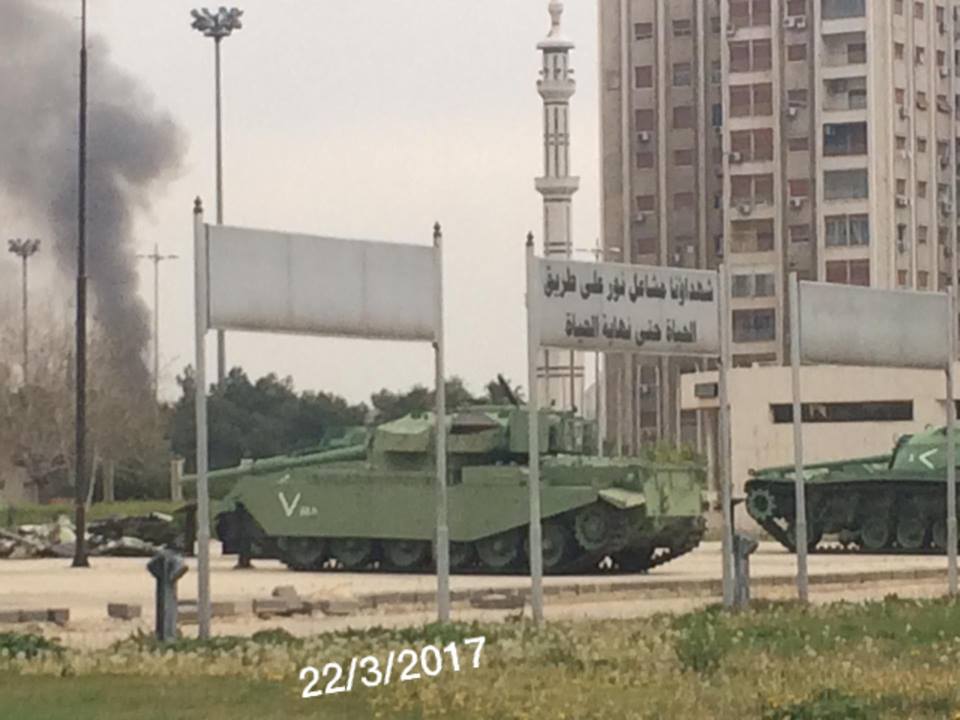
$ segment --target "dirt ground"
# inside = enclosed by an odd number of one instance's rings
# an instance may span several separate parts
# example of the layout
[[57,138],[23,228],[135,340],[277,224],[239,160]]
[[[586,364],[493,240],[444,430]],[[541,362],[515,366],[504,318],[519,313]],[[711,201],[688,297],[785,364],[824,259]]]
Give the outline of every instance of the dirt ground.
[[[0,609],[70,608],[71,620],[65,628],[46,624],[36,626],[74,646],[102,646],[140,630],[151,632],[153,622],[154,582],[146,569],[146,559],[93,558],[89,569],[70,569],[67,559],[0,561]],[[436,588],[434,576],[367,573],[295,573],[274,561],[257,561],[253,570],[235,570],[233,557],[222,557],[216,544],[211,553],[211,584],[213,600],[237,602],[243,612],[235,618],[214,619],[213,631],[218,634],[248,634],[267,627],[283,627],[300,636],[349,627],[416,624],[434,620],[435,612],[427,607],[399,606],[342,617],[306,616],[260,620],[249,612],[251,600],[269,597],[274,587],[292,584],[304,599],[315,600],[356,597],[373,593],[430,592]],[[646,575],[612,575],[547,577],[546,587],[589,583],[599,586],[627,582],[639,585],[628,592],[601,592],[584,595],[547,595],[547,619],[636,617],[661,612],[681,612],[718,601],[712,591],[704,589],[703,582],[721,578],[719,543],[707,542],[692,553]],[[946,588],[946,559],[942,557],[812,555],[809,564],[811,579],[831,575],[831,584],[812,584],[811,597],[816,602],[878,598],[891,593],[914,597],[942,595]],[[796,559],[774,544],[764,544],[752,558],[752,578],[761,580],[752,591],[755,598],[787,599],[795,596],[793,585],[764,586],[762,578],[793,578]],[[527,588],[530,582],[527,577],[474,575],[452,577],[452,590],[499,590]],[[134,622],[107,618],[107,602],[140,604],[144,616]],[[862,582],[858,573],[917,571],[936,574],[942,568],[943,576]],[[480,611],[465,605],[453,608],[455,620],[501,619],[517,610]],[[181,599],[196,598],[196,560],[189,559],[190,570],[179,585]],[[195,626],[185,625],[184,634],[195,633]],[[24,629],[24,625],[5,625],[0,627]],[[659,588],[643,591],[646,584]]]

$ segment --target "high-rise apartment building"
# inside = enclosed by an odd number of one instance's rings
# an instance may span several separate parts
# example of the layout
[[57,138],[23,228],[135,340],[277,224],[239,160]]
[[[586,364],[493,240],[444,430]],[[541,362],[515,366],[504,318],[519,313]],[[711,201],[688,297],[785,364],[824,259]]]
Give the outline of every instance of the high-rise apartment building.
[[[599,0],[601,45],[602,179],[604,245],[609,255],[621,255],[627,262],[713,268],[725,262],[731,275],[734,364],[783,363],[788,359],[787,278],[795,270],[801,278],[888,288],[941,289],[956,275],[958,96],[959,91],[957,0]],[[637,371],[621,358],[609,359],[607,377],[610,437],[648,438],[651,426],[669,440],[684,429],[676,398],[677,373],[688,368],[675,360]]]

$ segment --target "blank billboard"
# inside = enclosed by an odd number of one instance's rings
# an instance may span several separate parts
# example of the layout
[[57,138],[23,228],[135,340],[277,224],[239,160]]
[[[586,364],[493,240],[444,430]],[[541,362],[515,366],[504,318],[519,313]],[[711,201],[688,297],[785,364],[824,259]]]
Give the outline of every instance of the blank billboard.
[[808,363],[921,368],[945,368],[950,356],[948,295],[942,293],[887,290],[805,281],[800,283],[801,360]]
[[221,226],[208,226],[209,324],[215,329],[325,335],[347,337],[434,341],[440,323],[437,296],[439,278],[434,247],[331,238]]

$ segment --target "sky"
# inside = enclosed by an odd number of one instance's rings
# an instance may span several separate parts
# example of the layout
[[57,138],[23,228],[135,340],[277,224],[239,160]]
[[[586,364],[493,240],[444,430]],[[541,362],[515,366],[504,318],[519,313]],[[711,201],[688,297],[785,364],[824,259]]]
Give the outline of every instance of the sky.
[[[475,392],[499,371],[525,386],[524,241],[529,230],[542,242],[542,204],[532,182],[542,171],[542,102],[535,89],[541,59],[535,45],[549,32],[548,0],[375,0],[324,2],[313,0],[243,0],[244,28],[223,44],[225,220],[227,224],[331,236],[430,244],[435,220],[444,228],[447,373],[461,376]],[[157,243],[162,253],[180,256],[161,265],[160,339],[162,396],[176,397],[175,375],[193,361],[192,198],[203,198],[209,222],[214,220],[213,42],[190,29],[191,0],[89,0],[91,102],[95,102],[97,64],[108,55],[153,94],[158,108],[170,113],[184,132],[188,150],[180,175],[158,191],[137,219],[137,246],[145,254]],[[242,366],[252,378],[271,372],[292,377],[296,388],[331,391],[357,403],[381,388],[400,389],[433,381],[433,352],[426,344],[228,333],[227,364]],[[571,58],[579,86],[572,102],[572,167],[582,182],[573,204],[574,246],[592,249],[599,234],[599,147],[597,79],[597,3],[593,0],[568,0],[564,17],[564,33],[578,45]],[[71,302],[63,293],[71,284],[56,276],[42,250],[32,264],[32,287],[45,302]],[[28,236],[44,219],[26,217],[0,200],[7,222],[0,222],[1,237]],[[0,254],[0,303],[15,298],[19,277],[12,255]],[[153,307],[153,266],[142,260],[139,293]],[[76,20],[80,0],[34,0]],[[215,377],[215,343],[210,332],[208,377]]]

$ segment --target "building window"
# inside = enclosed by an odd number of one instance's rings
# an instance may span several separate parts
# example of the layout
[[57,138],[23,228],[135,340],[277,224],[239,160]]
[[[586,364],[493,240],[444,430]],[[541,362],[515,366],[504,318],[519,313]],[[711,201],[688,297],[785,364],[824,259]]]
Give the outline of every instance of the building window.
[[867,62],[867,58],[866,43],[848,43],[847,48],[847,60],[848,64],[862,64]]
[[674,37],[688,37],[692,35],[692,23],[690,19],[677,19],[679,20],[674,20],[672,24]]
[[929,273],[926,271],[918,271],[917,276],[917,289],[927,289],[929,282]]
[[825,227],[826,233],[825,242],[828,247],[859,246],[868,246],[870,242],[870,232],[869,217],[863,213],[862,215],[842,215],[826,216],[825,221]]
[[758,310],[736,310],[732,313],[733,317],[733,341],[739,343],[764,342],[776,340],[775,309],[762,309]]
[[711,61],[710,78],[711,84],[718,85],[722,83],[722,63],[719,61]]
[[691,63],[675,63],[673,66],[673,87],[686,87],[691,85]]
[[824,173],[824,199],[829,200],[864,199],[869,197],[869,191],[868,174],[866,169],[857,169],[853,170],[828,171]]
[[902,88],[895,88],[895,103],[901,106],[905,104],[905,90]]
[[899,42],[894,42],[894,55],[897,60],[903,60],[905,48],[904,44]]
[[672,127],[675,129],[689,129],[693,127],[694,121],[694,114],[692,106],[679,106],[673,108],[673,122]]
[[651,152],[639,152],[636,154],[637,168],[640,169],[648,169],[654,167],[654,154]]
[[757,130],[735,131],[730,134],[730,151],[738,155],[737,161],[765,161],[773,159],[773,129],[759,129]]
[[772,116],[773,104],[773,97],[772,86],[769,82],[755,85],[735,85],[730,87],[730,101],[731,115],[735,117],[754,116]]
[[696,206],[694,193],[682,192],[674,194],[674,200],[673,205],[674,209],[690,209]]
[[635,123],[637,131],[653,131],[656,126],[656,118],[654,110],[650,109],[643,109],[635,111]]
[[787,5],[787,15],[792,17],[805,15],[807,12],[807,0],[788,0]]
[[637,89],[653,88],[653,70],[652,66],[640,66],[635,68],[635,85]]
[[637,212],[654,212],[656,205],[656,196],[651,194],[649,195],[641,195],[636,197]]
[[737,27],[754,26],[769,26],[771,21],[771,5],[770,0],[730,0],[729,7],[730,19]]
[[917,186],[917,194],[918,198],[926,198],[927,196],[928,183],[924,181],[918,181]]
[[691,149],[681,149],[674,151],[674,163],[678,166],[692,166],[694,163],[694,151]]
[[904,14],[904,0],[894,0],[894,11],[896,15],[903,16]]
[[925,13],[924,1],[918,1],[914,3],[914,18],[920,20],[924,19]]
[[[803,423],[889,422],[913,421],[914,417],[913,401],[880,401],[821,403],[802,403],[801,408],[801,418]],[[789,404],[770,404],[774,424],[789,424],[793,422],[793,406]]]
[[766,273],[762,274],[748,274],[734,275],[732,279],[731,292],[732,297],[739,298],[764,297],[771,297],[775,295],[775,279],[773,274]]
[[916,142],[916,148],[918,153],[927,153],[927,139],[924,137],[917,137]]
[[769,252],[774,249],[774,225],[772,220],[763,220],[759,221],[737,221],[732,223],[729,246],[731,253],[744,253]]
[[868,150],[867,143],[867,122],[858,123],[824,124],[824,156],[832,156],[866,155]]
[[898,283],[899,287],[907,287],[909,283],[908,272],[905,270],[897,270]]
[[921,46],[917,46],[915,49],[915,65],[924,65],[925,63],[926,53],[925,48]]
[[730,63],[729,69],[731,73],[741,72],[764,71],[771,69],[772,65],[772,48],[770,40],[763,39],[750,41],[734,42],[729,43]]
[[803,178],[801,179],[792,179],[788,181],[789,198],[807,198],[810,194],[810,183],[809,179]]
[[788,147],[791,152],[804,152],[809,151],[809,138],[806,136],[791,138],[788,141]]
[[788,45],[787,57],[789,61],[803,61],[807,59],[807,45],[798,43]]
[[808,224],[800,224],[798,225],[791,225],[789,228],[789,234],[791,243],[808,242],[811,240],[811,226]]
[[826,281],[830,283],[844,284],[862,286],[870,286],[870,269],[869,260],[851,260],[849,261],[827,261],[826,266]]
[[773,175],[766,174],[764,175],[735,175],[731,177],[731,206],[736,207],[743,205],[751,206],[760,205],[773,205]]
[[653,24],[649,22],[644,23],[636,23],[634,26],[636,40],[648,40],[653,38]]
[[866,13],[866,0],[823,0],[822,5],[822,15],[824,19],[836,19],[854,17],[865,17]]
[[896,150],[906,150],[906,137],[898,135],[895,138]]
[[928,226],[920,224],[917,229],[917,240],[918,244],[926,244],[928,239]]

